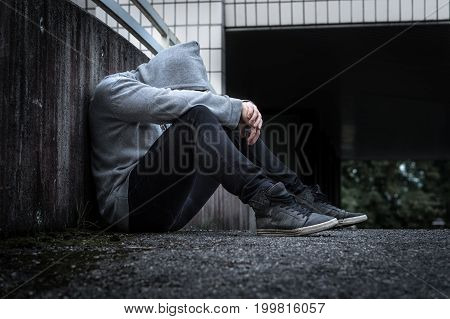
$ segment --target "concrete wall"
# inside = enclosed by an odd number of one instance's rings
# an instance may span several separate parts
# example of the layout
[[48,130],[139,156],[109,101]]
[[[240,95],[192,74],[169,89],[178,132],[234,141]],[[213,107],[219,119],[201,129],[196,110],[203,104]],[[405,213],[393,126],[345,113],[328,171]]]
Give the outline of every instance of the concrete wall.
[[69,1],[57,0],[8,0],[0,2],[0,160],[1,164],[0,179],[0,236],[63,228],[76,225],[79,214],[84,211],[95,212],[93,184],[89,172],[88,147],[87,110],[90,97],[97,82],[107,74],[135,68],[139,64],[148,60],[145,55],[111,29]]

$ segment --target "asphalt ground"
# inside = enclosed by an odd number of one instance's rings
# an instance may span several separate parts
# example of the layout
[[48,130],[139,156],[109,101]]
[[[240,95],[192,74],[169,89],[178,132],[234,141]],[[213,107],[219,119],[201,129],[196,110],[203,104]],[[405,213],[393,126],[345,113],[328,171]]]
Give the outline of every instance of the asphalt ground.
[[[0,294],[9,298],[448,298],[450,294],[450,230],[359,230],[346,229],[328,231],[306,237],[261,237],[249,232],[221,232],[187,231],[157,234],[104,234],[97,236],[95,232],[77,231],[44,234],[36,237],[26,237],[3,240],[0,244]],[[49,269],[26,284],[22,284],[51,265]]]

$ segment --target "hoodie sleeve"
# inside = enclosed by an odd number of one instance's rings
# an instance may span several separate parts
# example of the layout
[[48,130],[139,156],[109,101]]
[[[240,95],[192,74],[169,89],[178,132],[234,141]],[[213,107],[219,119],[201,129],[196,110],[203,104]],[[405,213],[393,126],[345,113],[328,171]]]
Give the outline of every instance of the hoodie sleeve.
[[233,128],[237,126],[240,120],[242,105],[242,100],[231,98],[226,95],[222,96],[207,92],[188,90],[174,90],[166,88],[157,88],[150,86],[131,78],[121,77],[111,85],[109,97],[111,106],[114,114],[120,120],[128,122],[149,122],[158,124],[169,123],[176,119],[191,108],[200,105],[206,106],[218,119],[221,124],[227,127]]

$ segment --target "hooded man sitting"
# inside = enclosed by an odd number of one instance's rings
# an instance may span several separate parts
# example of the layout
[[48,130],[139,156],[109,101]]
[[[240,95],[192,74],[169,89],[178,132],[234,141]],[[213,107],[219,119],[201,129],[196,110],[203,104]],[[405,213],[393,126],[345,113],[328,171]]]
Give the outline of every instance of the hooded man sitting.
[[[242,202],[250,205],[255,211],[258,235],[305,235],[328,229],[337,225],[348,225],[367,220],[366,215],[346,212],[329,204],[318,188],[305,186],[298,177],[274,156],[259,137],[263,117],[253,102],[214,94],[208,80],[198,43],[194,41],[176,45],[162,51],[147,63],[141,65],[135,70],[106,76],[96,87],[89,111],[92,143],[92,170],[96,185],[98,203],[101,215],[111,224],[123,231],[140,232],[146,231],[155,232],[179,230],[193,218],[211,196],[220,184],[229,192],[239,197]],[[249,129],[249,135],[244,137],[243,128]]]

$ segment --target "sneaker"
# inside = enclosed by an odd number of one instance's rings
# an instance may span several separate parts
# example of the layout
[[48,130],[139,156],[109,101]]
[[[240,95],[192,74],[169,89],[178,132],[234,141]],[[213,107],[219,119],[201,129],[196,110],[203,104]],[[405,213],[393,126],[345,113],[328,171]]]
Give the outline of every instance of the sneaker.
[[367,215],[360,213],[351,213],[330,204],[325,194],[322,193],[318,185],[306,187],[303,191],[295,196],[299,204],[303,205],[308,208],[312,211],[316,213],[325,215],[336,218],[338,221],[337,227],[349,226],[363,222],[367,220]]
[[315,213],[303,206],[297,203],[294,196],[288,192],[281,181],[267,188],[261,190],[249,200],[249,204],[255,212],[256,217],[257,235],[280,236],[299,236],[311,234],[326,230],[335,226],[338,222],[336,218]]

